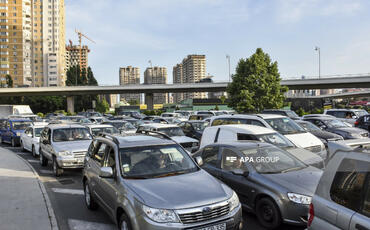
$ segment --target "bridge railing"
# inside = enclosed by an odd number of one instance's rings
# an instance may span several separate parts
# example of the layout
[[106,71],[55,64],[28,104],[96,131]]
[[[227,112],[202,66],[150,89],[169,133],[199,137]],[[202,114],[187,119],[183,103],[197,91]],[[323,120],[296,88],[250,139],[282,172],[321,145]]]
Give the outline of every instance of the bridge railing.
[[362,73],[358,74],[344,74],[328,75],[324,75],[320,76],[320,78],[317,76],[309,76],[293,77],[283,78],[283,80],[293,80],[310,79],[322,79],[339,78],[357,77],[370,77],[370,73]]

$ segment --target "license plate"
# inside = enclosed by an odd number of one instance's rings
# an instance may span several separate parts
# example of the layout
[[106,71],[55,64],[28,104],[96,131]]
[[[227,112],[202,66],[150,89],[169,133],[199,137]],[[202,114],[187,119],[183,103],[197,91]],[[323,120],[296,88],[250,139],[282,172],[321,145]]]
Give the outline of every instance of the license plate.
[[198,230],[226,230],[226,223],[220,223],[222,224],[216,224],[218,225],[209,226],[195,229]]

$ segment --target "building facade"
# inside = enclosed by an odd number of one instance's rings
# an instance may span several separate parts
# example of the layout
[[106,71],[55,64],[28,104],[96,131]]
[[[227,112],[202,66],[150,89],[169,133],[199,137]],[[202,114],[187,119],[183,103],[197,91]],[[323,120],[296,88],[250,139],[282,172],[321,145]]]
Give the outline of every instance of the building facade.
[[[189,83],[194,83],[199,82],[206,77],[206,55],[198,55],[194,54],[190,55],[183,59],[182,63],[175,66],[173,70],[173,80],[174,84]],[[203,92],[198,92],[194,93],[188,93],[176,94],[174,99],[176,103],[177,103],[184,99],[195,98],[203,99],[207,97],[207,93]],[[181,75],[179,72],[181,68]]]
[[[66,46],[66,68],[67,70],[71,67],[73,66],[80,65],[80,46],[78,45],[74,45],[70,44]],[[88,67],[88,54],[90,51],[88,47],[89,46],[84,45],[81,49],[81,69],[87,69]]]
[[[140,69],[137,67],[128,66],[126,67],[121,67],[119,70],[119,84],[121,85],[125,85],[140,84]],[[139,101],[141,104],[141,95],[139,94],[121,94],[120,96],[120,100],[124,100],[123,99],[127,102],[134,100]]]
[[0,0],[0,78],[3,79],[8,73],[12,78],[14,83],[14,87],[31,86],[51,86],[64,85],[65,79],[65,50],[64,46],[65,36],[64,0],[55,0],[51,1],[45,0]]
[[[167,84],[167,69],[164,67],[150,67],[145,70],[144,75],[144,84]],[[153,103],[156,104],[164,104],[168,103],[168,94],[166,93],[154,93],[153,96]]]

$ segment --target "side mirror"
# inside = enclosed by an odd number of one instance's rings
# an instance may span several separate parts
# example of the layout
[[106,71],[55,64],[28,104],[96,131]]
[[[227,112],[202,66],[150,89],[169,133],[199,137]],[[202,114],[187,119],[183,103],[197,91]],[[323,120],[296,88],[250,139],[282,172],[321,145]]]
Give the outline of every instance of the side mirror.
[[102,178],[113,178],[113,169],[110,167],[101,167],[100,170],[99,176]]
[[203,160],[201,156],[197,156],[195,159],[196,163],[200,166],[203,165]]
[[231,171],[232,173],[232,174],[240,176],[248,177],[249,176],[249,172],[247,171],[245,171],[241,169],[235,169]]

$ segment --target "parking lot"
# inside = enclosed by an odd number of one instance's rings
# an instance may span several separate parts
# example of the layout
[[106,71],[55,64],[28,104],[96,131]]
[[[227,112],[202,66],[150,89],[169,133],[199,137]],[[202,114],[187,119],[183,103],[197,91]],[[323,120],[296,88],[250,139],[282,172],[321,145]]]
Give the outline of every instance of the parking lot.
[[[56,178],[53,174],[51,165],[49,163],[48,167],[42,168],[38,160],[32,156],[30,152],[22,152],[20,147],[11,147],[7,144],[1,144],[1,147],[3,147],[14,152],[29,162],[38,174],[45,187],[52,204],[58,224],[60,230],[81,230],[88,229],[93,230],[97,229],[101,230],[116,229],[115,225],[101,209],[95,211],[91,211],[86,208],[83,196],[83,190],[81,174],[81,170],[66,170],[62,177]],[[265,229],[258,225],[255,215],[243,212],[244,228],[246,230],[261,230]],[[284,225],[280,229],[293,230],[304,229],[303,227],[299,227]]]

